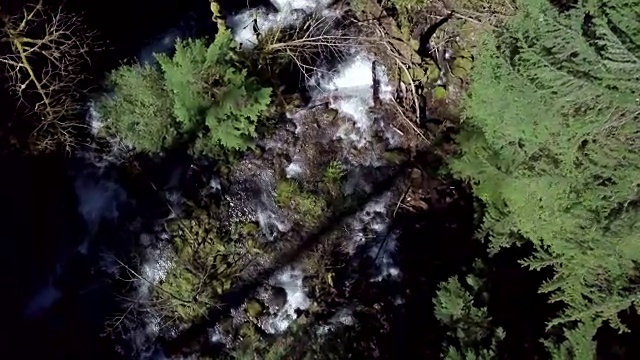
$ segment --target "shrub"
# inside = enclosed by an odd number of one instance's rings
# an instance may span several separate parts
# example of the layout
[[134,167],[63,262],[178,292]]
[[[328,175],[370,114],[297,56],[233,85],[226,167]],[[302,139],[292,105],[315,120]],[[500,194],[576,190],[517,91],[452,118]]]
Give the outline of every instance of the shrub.
[[241,275],[246,265],[246,257],[241,256],[245,253],[243,245],[234,243],[224,236],[222,229],[219,229],[217,220],[204,211],[198,209],[191,217],[175,221],[167,226],[171,234],[176,256],[173,266],[153,293],[159,308],[167,318],[183,322],[189,322],[202,316],[206,316],[207,311],[216,303],[218,296],[231,288],[233,281]]

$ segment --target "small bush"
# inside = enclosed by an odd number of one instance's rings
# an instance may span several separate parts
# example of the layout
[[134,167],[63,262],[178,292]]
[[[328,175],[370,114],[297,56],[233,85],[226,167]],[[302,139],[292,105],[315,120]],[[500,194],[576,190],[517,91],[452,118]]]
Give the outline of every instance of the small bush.
[[243,249],[224,237],[218,227],[218,222],[207,213],[203,211],[198,211],[190,218],[178,220],[168,225],[171,234],[176,255],[174,265],[168,272],[166,277],[154,291],[154,295],[159,308],[167,317],[180,322],[189,322],[205,315],[210,308],[216,303],[218,296],[231,288],[233,280],[241,274],[245,267],[246,263],[242,261]]

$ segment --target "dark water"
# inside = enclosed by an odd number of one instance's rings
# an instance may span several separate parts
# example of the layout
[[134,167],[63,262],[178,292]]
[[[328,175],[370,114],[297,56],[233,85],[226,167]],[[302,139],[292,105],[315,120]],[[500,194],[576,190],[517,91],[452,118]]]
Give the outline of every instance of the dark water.
[[[63,154],[48,156],[11,155],[3,151],[0,157],[0,241],[3,245],[0,261],[0,285],[4,294],[3,309],[5,313],[0,339],[0,358],[95,359],[111,359],[128,358],[116,351],[116,344],[110,336],[103,336],[105,316],[118,305],[114,293],[114,286],[96,265],[100,246],[95,246],[87,255],[77,251],[90,229],[79,212],[74,174],[84,173],[83,167],[90,169],[93,165],[70,159]],[[86,25],[99,33],[97,40],[107,46],[93,62],[90,72],[97,85],[106,72],[122,62],[138,56],[141,50],[159,48],[153,44],[168,38],[208,35],[214,30],[207,0],[159,1],[140,0],[136,1],[119,0],[104,2],[92,2],[80,0],[67,0],[65,6],[67,10],[82,14]],[[2,0],[0,7],[4,13],[16,13],[25,5],[25,1]],[[99,229],[101,239],[92,239],[92,242],[105,244],[109,239],[104,229]],[[56,1],[44,2],[52,7],[56,7]],[[99,177],[88,181],[99,182]],[[127,242],[121,242],[120,246],[126,247]]]

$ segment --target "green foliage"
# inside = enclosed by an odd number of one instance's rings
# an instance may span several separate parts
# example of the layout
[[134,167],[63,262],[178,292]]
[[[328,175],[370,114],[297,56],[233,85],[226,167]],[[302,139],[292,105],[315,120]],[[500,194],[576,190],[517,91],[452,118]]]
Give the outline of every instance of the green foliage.
[[590,322],[586,323],[580,323],[576,328],[565,331],[566,340],[560,344],[556,344],[546,340],[545,343],[552,359],[562,360],[566,359],[583,360],[592,360],[593,356],[596,352],[596,344],[593,338],[599,325],[594,322]]
[[170,94],[166,91],[162,74],[154,68],[148,65],[137,65],[119,67],[109,75],[109,83],[115,94],[98,102],[98,110],[107,120],[107,129],[109,133],[123,138],[134,145],[139,151],[154,153],[168,147],[177,135],[175,120],[172,115],[172,100]]
[[442,100],[446,99],[447,95],[447,93],[446,89],[442,86],[438,86],[434,88],[433,92],[433,96],[435,100]]
[[[434,300],[435,308],[434,313],[436,317],[448,330],[448,339],[445,343],[446,349],[445,359],[492,359],[496,358],[495,350],[497,343],[503,339],[505,334],[501,328],[495,328],[491,325],[489,315],[486,307],[477,307],[474,303],[474,296],[461,284],[457,278],[453,277],[440,285]],[[471,291],[478,292],[481,281],[473,275],[469,275],[466,280]]]
[[292,359],[311,360],[324,360],[345,359],[344,354],[333,344],[328,344],[326,337],[317,334],[317,328],[305,323],[305,319],[301,318],[291,324],[285,333],[277,337],[269,339],[261,339],[255,330],[249,330],[249,333],[236,349],[232,350],[229,354],[230,359],[245,359],[284,360]]
[[106,129],[108,133],[119,136],[142,152],[157,153],[174,144],[187,142],[194,153],[217,157],[225,156],[230,152],[246,150],[254,136],[259,118],[269,109],[271,89],[261,87],[255,79],[247,75],[236,55],[237,49],[229,31],[223,30],[218,32],[214,42],[209,45],[202,39],[178,41],[173,57],[158,54],[159,67],[136,65],[122,66],[110,74],[109,83],[113,89],[114,95],[101,100],[97,106],[106,120]]
[[245,307],[247,313],[250,317],[255,318],[259,317],[263,312],[264,311],[264,307],[262,305],[259,301],[255,299],[252,299],[247,302]]
[[556,351],[570,351],[574,358],[587,358],[584,348],[592,348],[591,339],[598,325],[607,320],[620,329],[625,329],[615,314],[640,300],[640,291],[629,283],[637,274],[637,265],[640,261],[640,243],[637,238],[640,227],[640,215],[637,210],[640,170],[640,21],[633,9],[640,8],[640,0],[578,1],[574,9],[560,13],[546,0],[532,0],[519,2],[519,14],[511,20],[504,31],[484,39],[472,72],[472,85],[465,106],[465,130],[459,139],[463,155],[450,165],[457,174],[473,182],[475,192],[487,205],[483,231],[491,235],[490,248],[494,251],[521,241],[531,241],[537,249],[536,254],[523,262],[533,269],[552,266],[556,274],[539,289],[551,295],[551,300],[566,304],[566,310],[547,325],[554,326],[577,321],[583,324],[567,333],[572,344]]
[[222,233],[218,228],[218,223],[205,211],[197,210],[190,218],[178,220],[168,225],[173,242],[176,255],[173,265],[165,278],[154,292],[154,296],[167,317],[184,322],[188,322],[205,315],[208,310],[215,304],[217,296],[230,289],[234,280],[242,273],[245,263],[243,259],[244,250],[240,247],[224,238]]
[[259,226],[255,223],[251,222],[235,222],[231,224],[230,231],[230,235],[233,240],[242,241],[246,241],[255,238],[258,234],[259,230]]
[[414,24],[420,20],[420,18],[415,16],[428,5],[428,0],[389,0],[389,5],[393,7],[397,12],[395,19],[398,25],[398,27],[405,39],[410,41]]
[[410,11],[418,9],[423,6],[427,5],[428,4],[428,0],[390,0],[389,2],[394,6],[400,11]]
[[338,161],[331,161],[325,169],[323,175],[323,181],[328,184],[333,184],[339,182],[345,174],[345,169],[343,165]]
[[275,197],[277,205],[283,208],[291,211],[300,218],[302,223],[310,226],[317,225],[324,216],[327,208],[325,200],[321,197],[312,194],[303,190],[297,182],[290,180],[284,180],[277,183]]

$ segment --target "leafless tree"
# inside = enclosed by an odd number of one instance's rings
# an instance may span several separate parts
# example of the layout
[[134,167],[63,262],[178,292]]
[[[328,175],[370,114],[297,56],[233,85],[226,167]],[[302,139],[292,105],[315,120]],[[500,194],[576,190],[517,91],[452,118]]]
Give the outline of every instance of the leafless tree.
[[2,17],[1,42],[9,44],[10,50],[0,58],[0,62],[4,63],[10,86],[18,98],[20,105],[26,108],[29,114],[37,114],[38,122],[32,134],[32,138],[37,140],[38,149],[50,149],[61,143],[68,151],[76,142],[75,131],[81,122],[70,121],[79,111],[81,105],[79,101],[82,92],[79,88],[80,81],[85,77],[86,65],[90,62],[89,55],[94,34],[82,25],[78,17],[65,13],[62,8],[52,9],[44,7],[43,0],[39,0],[37,4],[26,7],[20,15],[10,16],[0,13]]

